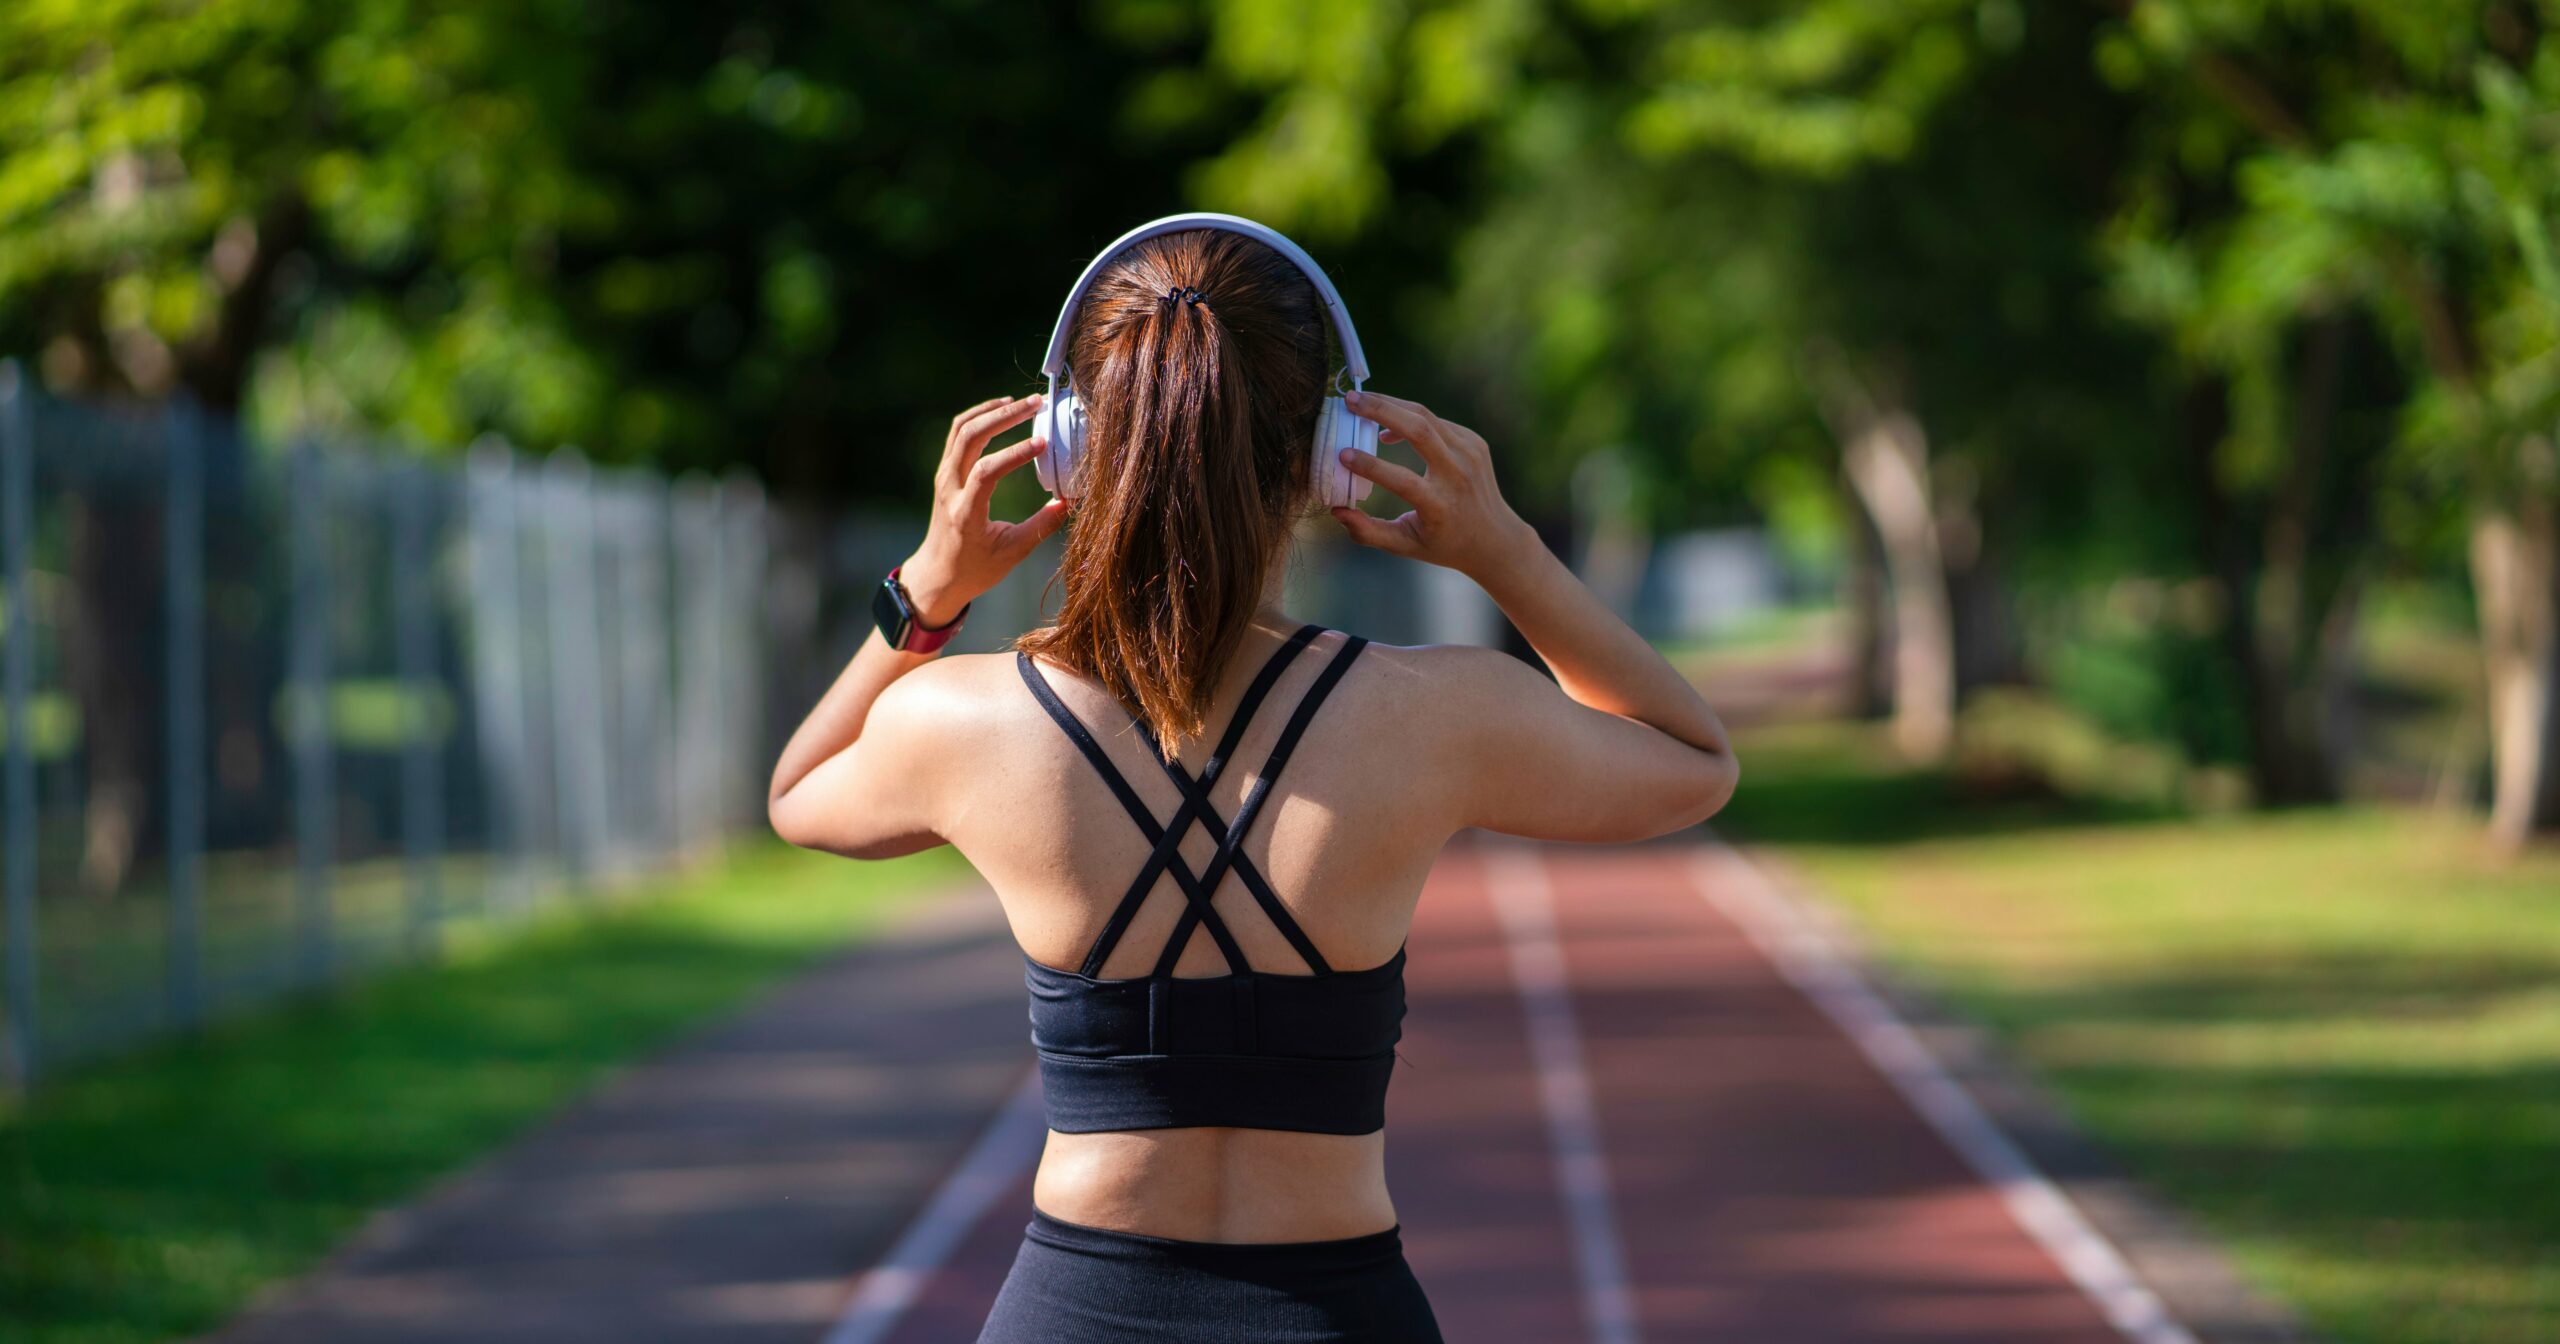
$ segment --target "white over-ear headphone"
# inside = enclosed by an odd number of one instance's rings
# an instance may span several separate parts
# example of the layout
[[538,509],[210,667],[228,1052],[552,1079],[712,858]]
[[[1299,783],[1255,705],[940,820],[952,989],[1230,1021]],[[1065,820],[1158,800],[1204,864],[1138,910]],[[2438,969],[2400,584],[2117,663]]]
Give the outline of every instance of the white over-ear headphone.
[[[1074,498],[1087,416],[1068,371],[1067,358],[1077,306],[1108,262],[1133,245],[1164,234],[1201,229],[1223,230],[1260,241],[1294,264],[1313,283],[1337,332],[1351,384],[1355,390],[1370,376],[1357,334],[1334,286],[1309,255],[1291,240],[1262,224],[1236,216],[1216,213],[1191,213],[1158,218],[1119,237],[1087,266],[1068,296],[1057,321],[1043,365],[1049,392],[1039,421],[1049,447],[1034,463],[1040,484],[1062,498]],[[1318,500],[1327,507],[1353,505],[1368,495],[1372,483],[1343,467],[1337,455],[1344,449],[1376,454],[1380,426],[1350,413],[1340,395],[1325,397],[1314,425],[1311,480]]]

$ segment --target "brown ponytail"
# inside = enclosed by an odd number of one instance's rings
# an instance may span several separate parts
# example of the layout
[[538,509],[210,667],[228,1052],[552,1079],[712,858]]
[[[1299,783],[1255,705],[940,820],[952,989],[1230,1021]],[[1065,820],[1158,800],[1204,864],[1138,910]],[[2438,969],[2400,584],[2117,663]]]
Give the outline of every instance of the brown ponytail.
[[1215,680],[1241,643],[1309,488],[1308,458],[1327,368],[1321,304],[1309,280],[1260,241],[1203,229],[1169,234],[1139,243],[1113,260],[1078,307],[1070,362],[1087,417],[1080,497],[1059,571],[1065,594],[1057,621],[1020,637],[1019,648],[1097,680],[1133,709],[1168,747],[1201,735]]

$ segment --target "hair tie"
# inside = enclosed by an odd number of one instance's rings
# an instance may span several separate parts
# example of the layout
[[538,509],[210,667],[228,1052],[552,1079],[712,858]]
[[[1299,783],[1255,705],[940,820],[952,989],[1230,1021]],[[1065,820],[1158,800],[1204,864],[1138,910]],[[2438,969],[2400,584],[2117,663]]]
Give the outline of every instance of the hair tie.
[[1205,296],[1197,287],[1177,286],[1168,289],[1165,293],[1163,303],[1185,302],[1196,308],[1207,301]]

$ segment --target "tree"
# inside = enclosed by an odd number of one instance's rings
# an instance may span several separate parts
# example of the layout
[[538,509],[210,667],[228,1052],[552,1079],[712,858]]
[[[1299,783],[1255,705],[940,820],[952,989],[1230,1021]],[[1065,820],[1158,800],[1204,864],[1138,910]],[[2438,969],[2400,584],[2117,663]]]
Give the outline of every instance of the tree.
[[[2349,293],[2297,264],[2312,238],[2251,214],[2243,166],[2231,149],[2243,137],[2224,102],[2175,95],[2149,101],[2107,245],[2119,309],[2161,334],[2160,395],[2185,409],[2152,507],[2177,525],[2187,553],[2183,566],[2210,577],[2218,594],[2215,623],[2245,735],[2240,745],[2258,802],[2270,805],[2330,802],[2339,797],[2351,734],[2352,639],[2361,592],[2381,560],[2372,501],[2382,485],[2392,416],[2406,392],[2394,361]],[[2102,40],[2099,63],[2128,85],[2139,82],[2116,47]]]
[[[601,459],[760,470],[781,492],[807,497],[919,495],[950,408],[1028,379],[1059,287],[1092,246],[1176,195],[1178,169],[1229,129],[1215,99],[1122,115],[1126,91],[1151,62],[1192,59],[1185,30],[1155,35],[1125,15],[1102,27],[1070,12],[983,7],[625,6],[593,0],[105,1],[0,7],[0,353],[28,353],[54,391],[95,399],[189,396],[216,417],[245,417],[271,443],[305,431],[392,436],[444,452],[492,431],[538,451],[573,442]],[[148,836],[160,745],[133,670],[150,666],[158,566],[156,500],[92,493],[72,502],[70,673],[91,731],[87,746],[90,880],[113,889]]]
[[[1522,5],[1491,0],[1436,7],[1406,22],[1363,8],[1350,34],[1330,23],[1289,23],[1268,0],[1220,0],[1210,8],[1237,79],[1267,93],[1265,118],[1201,177],[1203,187],[1243,206],[1335,228],[1447,206],[1392,193],[1398,156],[1461,142],[1483,162],[1479,220],[1458,239],[1459,273],[1438,325],[1486,372],[1476,380],[1546,457],[1565,461],[1600,447],[1632,455],[1666,518],[1690,515],[1765,463],[1814,450],[1836,455],[1875,528],[1893,580],[1897,733],[1916,756],[1945,753],[1964,670],[1996,675],[2011,663],[1999,540],[1985,544],[1987,512],[2027,525],[2019,459],[2106,436],[2089,391],[2112,376],[2093,322],[2094,273],[2084,242],[2103,206],[2108,137],[2122,118],[2083,70],[2087,21],[1966,0]],[[1566,471],[1531,458],[1532,480],[1561,480]]]
[[1234,110],[1208,82],[1161,79],[1197,65],[1200,34],[1144,5],[1011,13],[974,4],[821,10],[786,4],[630,7],[597,0],[210,0],[185,6],[109,0],[0,9],[0,349],[35,350],[49,384],[82,394],[156,397],[182,388],[275,434],[314,428],[398,435],[450,449],[492,431],[539,450],[574,442],[596,457],[680,467],[748,464],[787,494],[903,498],[925,488],[934,425],[960,404],[1031,372],[1064,274],[1135,216],[1177,203],[1181,170],[1236,130]]
[[[2230,278],[2196,310],[2236,312],[2243,330],[2341,322],[2340,307],[2355,303],[2381,323],[2412,388],[2395,437],[2409,468],[2466,498],[2470,564],[2479,608],[2493,751],[2492,832],[2507,845],[2560,828],[2560,465],[2554,465],[2552,427],[2560,412],[2560,268],[2554,268],[2552,228],[2560,213],[2560,83],[2560,5],[2448,0],[2419,4],[2364,0],[2311,10],[2275,3],[2146,1],[2131,7],[2100,52],[2118,76],[2190,107],[2188,145],[2207,144],[2229,192],[2231,217],[2217,270]],[[2240,340],[2264,362],[2264,336]]]

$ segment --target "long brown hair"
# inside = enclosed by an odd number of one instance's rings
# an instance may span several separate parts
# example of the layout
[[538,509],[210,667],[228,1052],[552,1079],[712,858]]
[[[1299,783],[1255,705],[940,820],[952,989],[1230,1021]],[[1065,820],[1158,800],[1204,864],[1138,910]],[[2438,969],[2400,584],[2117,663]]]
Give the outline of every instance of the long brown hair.
[[1219,230],[1165,234],[1132,246],[1109,264],[1079,305],[1070,351],[1076,390],[1086,409],[1081,491],[1059,574],[1065,591],[1057,621],[1020,637],[1018,648],[1093,678],[1124,701],[1168,747],[1201,735],[1217,676],[1238,650],[1309,489],[1311,440],[1327,373],[1322,305],[1311,282],[1288,261],[1259,241]]

